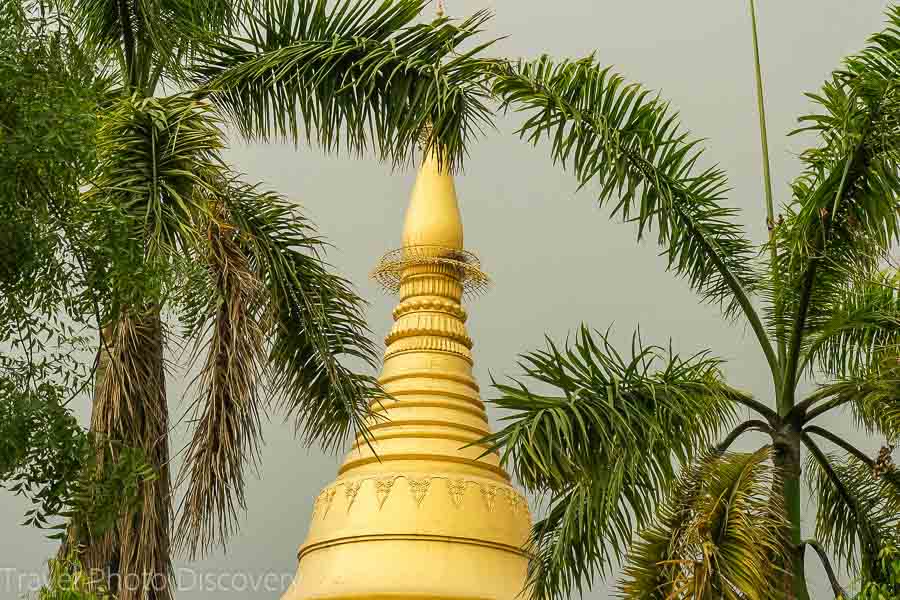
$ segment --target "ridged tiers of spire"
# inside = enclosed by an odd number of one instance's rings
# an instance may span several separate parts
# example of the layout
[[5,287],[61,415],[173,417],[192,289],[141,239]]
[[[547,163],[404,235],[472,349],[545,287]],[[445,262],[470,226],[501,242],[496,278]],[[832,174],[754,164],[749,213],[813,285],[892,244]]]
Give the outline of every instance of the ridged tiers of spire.
[[400,301],[393,313],[395,323],[387,338],[384,366],[380,380],[390,398],[372,407],[382,417],[370,423],[370,443],[358,438],[339,471],[337,480],[320,493],[316,501],[308,538],[300,549],[297,579],[282,600],[374,598],[485,599],[514,600],[523,588],[528,560],[522,548],[529,533],[530,517],[526,500],[513,489],[495,454],[482,456],[483,447],[469,446],[490,432],[485,411],[472,370],[472,343],[465,326],[467,315],[461,303],[470,267],[458,260],[463,250],[463,231],[452,177],[430,157],[421,166],[406,217],[398,268]]

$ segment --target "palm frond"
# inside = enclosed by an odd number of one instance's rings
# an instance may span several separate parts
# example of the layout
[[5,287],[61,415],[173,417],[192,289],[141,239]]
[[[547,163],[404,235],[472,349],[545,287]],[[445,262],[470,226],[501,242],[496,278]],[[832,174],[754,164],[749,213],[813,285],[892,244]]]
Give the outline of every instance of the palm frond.
[[[198,349],[201,339],[209,350],[200,378],[197,429],[191,443],[181,480],[187,487],[179,518],[177,542],[194,556],[224,542],[236,527],[237,512],[243,505],[245,464],[252,463],[260,432],[258,426],[265,388],[277,395],[307,442],[335,448],[352,429],[364,433],[370,403],[382,393],[373,376],[355,373],[345,359],[361,360],[365,368],[374,367],[377,355],[364,322],[361,301],[346,280],[331,273],[321,257],[324,246],[312,226],[283,198],[241,182],[220,159],[224,143],[214,109],[207,103],[181,96],[156,99],[125,98],[105,119],[100,134],[98,175],[83,196],[95,219],[95,235],[102,236],[109,251],[103,277],[110,296],[101,302],[111,316],[140,303],[162,303],[172,297],[177,285],[191,284],[177,293],[187,316],[185,324]],[[184,266],[185,261],[208,266],[204,272]]]
[[328,151],[344,148],[357,153],[372,144],[380,156],[401,163],[409,158],[427,129],[429,133],[426,150],[437,149],[453,168],[462,160],[468,142],[490,123],[490,112],[481,83],[486,62],[476,56],[487,44],[461,51],[461,47],[478,34],[488,15],[482,11],[456,25],[444,18],[425,25],[414,23],[429,0],[350,0],[329,9],[325,0],[263,0],[249,16],[243,31],[236,37],[223,39],[195,66],[201,86],[248,138],[284,137],[294,140],[314,140]]
[[198,378],[199,391],[195,406],[196,424],[178,484],[187,483],[187,489],[182,501],[175,545],[185,548],[192,558],[217,543],[223,545],[237,527],[238,510],[245,509],[244,465],[256,461],[260,438],[260,415],[264,409],[261,396],[266,359],[263,286],[238,240],[238,233],[224,218],[221,213],[208,223],[207,250],[207,268],[214,281],[214,293],[203,297],[207,302],[197,320],[208,325],[194,334],[194,357],[200,357],[205,349],[205,363]]
[[354,361],[364,368],[374,369],[378,359],[376,347],[370,339],[362,310],[364,303],[345,279],[329,271],[323,259],[324,244],[311,223],[281,196],[232,180],[226,193],[220,196],[239,241],[265,290],[267,305],[265,311],[267,322],[269,385],[278,400],[295,418],[297,429],[308,443],[316,443],[328,448],[337,446],[351,430],[366,432],[365,419],[372,414],[368,404],[383,394],[373,376],[357,373],[345,362]]
[[108,53],[119,60],[123,78],[129,88],[142,90],[144,94],[151,95],[162,74],[167,73],[180,78],[183,74],[183,64],[217,33],[230,30],[241,16],[244,0],[64,0],[60,3],[72,19],[79,35],[85,45],[101,54]]
[[876,476],[871,466],[853,457],[844,458],[825,454],[807,440],[811,452],[805,469],[812,496],[817,503],[816,536],[827,550],[838,557],[855,573],[867,579],[877,577],[879,551],[887,545],[896,546],[900,540],[900,515],[895,475]]
[[[839,406],[849,405],[858,425],[871,434],[882,435],[892,441],[900,440],[900,366],[896,353],[884,357],[867,372],[843,378],[822,387],[806,402],[815,407],[808,414],[807,419],[811,420]],[[817,407],[814,402],[822,402]]]
[[98,248],[108,249],[108,266],[103,278],[109,288],[129,297],[110,300],[110,304],[140,303],[162,295],[163,281],[172,255],[189,255],[198,244],[199,223],[210,216],[208,203],[202,201],[204,193],[215,194],[214,180],[224,166],[220,157],[224,142],[214,113],[208,105],[182,96],[142,99],[135,96],[122,99],[104,115],[97,140],[98,163],[96,175],[83,195],[84,204],[90,211]]
[[134,12],[130,6],[131,2],[122,3],[118,0],[69,0],[63,3],[64,8],[72,17],[85,44],[95,47],[100,50],[110,50],[114,48],[121,48],[123,32],[123,15],[130,18]]
[[686,469],[670,497],[660,510],[657,524],[643,532],[631,551],[620,590],[624,598],[646,600],[720,600],[768,600],[779,595],[777,565],[790,560],[789,544],[783,535],[786,522],[784,508],[772,491],[778,476],[771,463],[772,447],[764,447],[754,453],[708,454]]
[[[84,564],[110,574],[114,582],[120,573],[140,578],[117,590],[119,600],[144,600],[144,586],[154,587],[153,600],[169,600],[172,596],[171,584],[172,570],[170,548],[170,490],[168,432],[168,410],[165,396],[162,325],[156,308],[141,312],[133,310],[122,314],[106,333],[106,347],[102,352],[91,422],[91,429],[97,441],[117,440],[122,446],[109,447],[109,455],[117,462],[120,447],[140,449],[157,474],[156,478],[140,483],[138,507],[123,516],[111,530],[85,543]],[[98,449],[101,460],[105,453]]]
[[[622,357],[604,334],[595,334],[583,327],[572,345],[560,350],[549,340],[547,350],[526,354],[520,363],[527,377],[539,385],[553,386],[559,395],[543,395],[531,391],[524,383],[516,381],[516,385],[494,385],[502,395],[490,402],[509,413],[503,420],[509,424],[485,440],[489,447],[502,450],[501,457],[528,490],[552,494],[550,516],[535,526],[533,537],[537,549],[529,583],[544,598],[563,597],[594,571],[604,572],[614,560],[624,557],[634,529],[648,524],[658,503],[677,476],[676,464],[689,464],[699,449],[712,444],[722,427],[733,418],[735,392],[722,383],[719,361],[703,353],[684,359],[669,349],[644,345],[635,334],[630,357]],[[574,522],[591,529],[580,533]]]
[[672,270],[686,279],[707,300],[722,304],[729,314],[744,305],[745,293],[756,289],[758,276],[754,268],[756,253],[742,228],[733,221],[740,211],[723,206],[728,185],[723,170],[699,167],[702,154],[697,141],[684,132],[676,115],[660,97],[595,62],[594,57],[556,63],[546,56],[534,61],[511,64],[497,70],[493,79],[493,90],[506,108],[529,114],[518,133],[533,144],[545,138],[552,142],[551,155],[555,161],[572,168],[580,186],[595,185],[599,190],[600,205],[611,205],[612,214],[637,224],[639,240],[656,227],[658,240]]
[[804,362],[810,369],[817,368],[820,372],[833,377],[843,377],[871,372],[888,356],[900,356],[900,281],[895,274],[885,271],[874,277],[853,283],[842,297],[835,299],[831,314],[810,338],[809,347],[804,356]]
[[779,270],[785,279],[778,302],[785,307],[783,329],[790,332],[787,376],[790,388],[796,380],[799,355],[808,344],[807,335],[821,330],[848,294],[853,281],[876,274],[891,247],[900,235],[900,175],[896,169],[900,151],[900,6],[888,10],[888,28],[870,38],[869,47],[846,60],[844,68],[834,72],[818,94],[808,96],[822,108],[819,112],[801,118],[801,131],[815,133],[821,144],[800,155],[806,169],[793,185],[793,200],[785,208],[785,220],[777,229],[777,243],[781,250]]
[[[567,598],[574,594],[583,594],[585,587],[589,588],[598,569],[604,572],[615,554],[625,554],[624,540],[634,526],[626,511],[621,509],[618,500],[601,480],[582,479],[553,494],[548,503],[546,515],[534,523],[526,549],[531,553],[525,589],[535,599]],[[611,465],[607,478],[613,480],[624,476],[622,463]],[[652,483],[646,482],[649,491]]]
[[668,599],[669,594],[684,587],[684,572],[697,564],[692,561],[685,563],[676,555],[677,543],[683,539],[694,518],[692,510],[702,495],[703,485],[700,475],[704,462],[716,457],[707,457],[687,466],[672,489],[667,500],[658,507],[655,523],[641,530],[630,548],[622,578],[618,585],[621,596],[645,600]]
[[179,301],[188,336],[207,352],[196,403],[199,419],[179,481],[188,487],[180,509],[176,541],[194,557],[224,543],[235,530],[238,513],[244,506],[244,467],[254,463],[260,438],[259,417],[274,400],[294,419],[296,429],[306,444],[317,444],[329,449],[338,447],[351,431],[366,435],[366,419],[372,415],[369,405],[384,394],[372,376],[355,372],[352,367],[373,368],[378,358],[363,319],[362,302],[345,280],[329,271],[321,256],[325,246],[312,225],[294,206],[275,193],[242,182],[237,176],[225,172],[212,184],[215,194],[199,189],[209,207],[206,237],[192,250],[195,261],[205,261],[206,269],[186,272]]

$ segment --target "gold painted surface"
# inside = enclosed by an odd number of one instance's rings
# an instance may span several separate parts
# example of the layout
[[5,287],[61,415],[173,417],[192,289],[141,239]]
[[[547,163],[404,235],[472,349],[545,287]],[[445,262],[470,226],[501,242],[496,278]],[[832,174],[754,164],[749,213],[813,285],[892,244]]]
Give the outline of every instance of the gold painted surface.
[[439,168],[438,163],[434,156],[430,156],[422,163],[407,209],[402,238],[402,247],[437,246],[458,250],[463,250],[463,228],[453,178]]
[[397,289],[401,299],[393,313],[395,323],[387,337],[384,365],[380,381],[392,398],[374,408],[388,419],[373,422],[371,446],[357,438],[339,471],[338,478],[317,496],[307,539],[300,548],[297,577],[281,600],[420,599],[512,600],[519,597],[526,577],[527,558],[522,549],[530,530],[530,513],[524,497],[513,488],[495,453],[482,457],[484,449],[473,444],[490,431],[485,411],[472,371],[472,341],[465,328],[467,313],[461,304],[469,269],[453,265],[463,251],[463,232],[453,179],[428,158],[421,167],[407,212],[400,254],[416,252],[439,260],[417,260],[402,264]]

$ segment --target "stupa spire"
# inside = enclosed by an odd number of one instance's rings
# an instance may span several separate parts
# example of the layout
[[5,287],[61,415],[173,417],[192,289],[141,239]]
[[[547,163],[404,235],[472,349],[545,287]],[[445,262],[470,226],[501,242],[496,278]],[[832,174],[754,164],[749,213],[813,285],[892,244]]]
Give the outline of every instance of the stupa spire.
[[369,439],[357,438],[339,470],[337,479],[320,493],[315,502],[308,537],[300,548],[297,578],[281,600],[361,600],[394,598],[456,600],[518,600],[527,575],[527,556],[523,548],[530,532],[530,514],[524,497],[513,488],[495,453],[486,454],[477,442],[491,431],[473,374],[472,340],[467,331],[463,298],[485,287],[487,280],[476,257],[464,249],[462,224],[453,176],[430,154],[421,163],[406,214],[400,248],[385,255],[372,275],[399,298],[392,328],[387,336],[383,370],[379,380],[389,397],[374,404]]
[[440,166],[434,153],[429,153],[422,164],[407,208],[402,238],[402,247],[417,247],[432,246],[455,250],[463,250],[463,227],[453,178],[442,165]]

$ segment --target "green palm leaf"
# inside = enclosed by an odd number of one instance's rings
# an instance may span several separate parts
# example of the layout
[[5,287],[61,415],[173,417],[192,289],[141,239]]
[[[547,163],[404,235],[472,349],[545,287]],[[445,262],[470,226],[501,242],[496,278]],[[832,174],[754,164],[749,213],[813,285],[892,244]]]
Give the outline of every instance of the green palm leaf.
[[230,30],[240,18],[245,0],[63,0],[62,5],[71,16],[81,38],[87,47],[112,56],[119,62],[124,80],[128,87],[151,95],[163,74],[182,78],[184,64],[217,33]]
[[362,310],[364,302],[353,290],[348,281],[330,272],[323,260],[324,244],[311,224],[292,205],[276,194],[259,190],[256,186],[233,182],[222,198],[224,205],[267,295],[266,316],[270,319],[268,361],[271,377],[270,385],[285,408],[296,417],[297,428],[309,443],[320,443],[326,447],[337,447],[350,431],[365,432],[365,418],[371,414],[369,404],[381,396],[380,388],[372,376],[355,373],[344,361],[351,360],[373,369],[378,361],[377,349],[370,339]]
[[777,474],[771,464],[772,447],[764,447],[752,454],[709,454],[687,468],[669,499],[661,508],[657,523],[643,532],[631,551],[620,590],[624,598],[639,600],[768,600],[779,595],[778,571],[776,565],[790,559],[783,533],[786,520],[784,508],[772,491],[777,482]]
[[827,455],[808,442],[811,452],[806,468],[808,484],[817,503],[816,535],[826,549],[839,557],[856,573],[867,579],[878,579],[878,556],[882,548],[900,543],[900,516],[896,473],[892,471],[886,476],[875,476],[871,466],[853,457],[843,458],[833,455]]
[[852,290],[853,282],[877,276],[883,260],[900,235],[900,178],[896,168],[900,152],[900,44],[900,7],[888,11],[888,28],[871,38],[868,48],[846,60],[844,68],[834,72],[818,94],[808,96],[822,108],[820,112],[801,118],[801,131],[815,133],[821,144],[801,154],[806,170],[793,184],[793,200],[785,208],[785,221],[777,228],[777,244],[781,250],[779,270],[785,278],[777,301],[785,308],[782,329],[790,333],[788,362],[785,368],[786,388],[792,395],[798,372],[799,357],[813,336],[824,328]]
[[613,215],[637,223],[639,240],[655,227],[659,242],[674,272],[684,276],[705,299],[724,304],[729,313],[738,307],[735,289],[753,290],[758,283],[754,265],[755,253],[742,228],[732,222],[738,211],[722,205],[727,184],[723,171],[699,167],[701,152],[696,141],[681,129],[677,115],[657,95],[597,64],[593,58],[555,63],[546,56],[532,62],[522,62],[500,69],[493,78],[494,91],[508,108],[529,114],[519,133],[533,143],[545,138],[552,142],[551,158],[573,169],[580,186],[596,185],[601,205],[610,204]]
[[345,147],[356,153],[373,144],[380,156],[399,162],[408,159],[427,128],[432,133],[427,144],[442,151],[452,166],[462,159],[467,144],[491,119],[481,85],[485,62],[476,56],[486,45],[463,51],[459,48],[478,33],[487,16],[483,11],[457,25],[444,18],[429,24],[414,24],[428,0],[352,0],[328,9],[325,0],[266,0],[258,4],[239,36],[222,39],[196,68],[200,82],[247,138],[285,137],[294,140],[315,139],[326,151]]
[[532,541],[535,553],[528,582],[538,598],[563,597],[582,584],[582,579],[597,569],[604,572],[614,561],[624,557],[635,529],[650,523],[657,505],[677,477],[676,464],[689,464],[700,448],[711,445],[719,431],[733,416],[733,400],[739,393],[722,384],[719,361],[703,353],[684,359],[669,349],[643,345],[636,334],[629,357],[623,357],[612,345],[607,336],[582,328],[572,345],[561,350],[548,340],[548,349],[523,356],[521,364],[527,377],[539,385],[555,388],[556,395],[537,394],[520,382],[515,385],[494,385],[502,395],[490,402],[510,413],[503,419],[510,424],[485,440],[493,447],[502,449],[501,457],[528,490],[552,493],[547,517],[535,525]]
[[125,98],[104,117],[98,137],[99,171],[82,198],[92,216],[93,235],[101,236],[108,251],[97,267],[107,287],[100,304],[108,308],[102,319],[115,319],[132,305],[163,305],[174,298],[181,306],[186,331],[203,363],[193,406],[197,422],[179,481],[187,487],[180,511],[176,542],[194,556],[223,543],[235,531],[239,511],[244,507],[244,466],[253,463],[260,437],[259,421],[272,396],[292,416],[305,441],[333,449],[351,432],[364,432],[370,406],[382,393],[372,376],[356,373],[351,366],[373,367],[378,359],[361,311],[363,303],[346,280],[333,274],[323,261],[324,244],[311,224],[292,205],[278,195],[241,182],[220,158],[225,143],[215,108],[205,102],[181,95],[156,99]]
[[830,315],[810,338],[804,357],[804,363],[832,377],[843,377],[871,372],[888,357],[900,356],[900,280],[895,273],[883,271],[872,278],[852,283],[849,290],[836,300]]
[[165,98],[140,98],[136,96],[122,99],[104,115],[97,138],[98,167],[83,200],[96,210],[107,210],[127,218],[131,235],[144,246],[148,257],[165,256],[168,252],[186,254],[196,243],[196,223],[208,209],[199,198],[195,188],[205,188],[209,194],[215,191],[211,182],[224,165],[220,157],[224,142],[217,117],[208,105],[184,96],[173,96]]
[[844,378],[823,386],[804,403],[813,407],[806,418],[811,420],[835,408],[845,405],[849,405],[858,424],[871,434],[882,435],[893,441],[900,440],[900,365],[895,354],[884,357],[867,372]]

